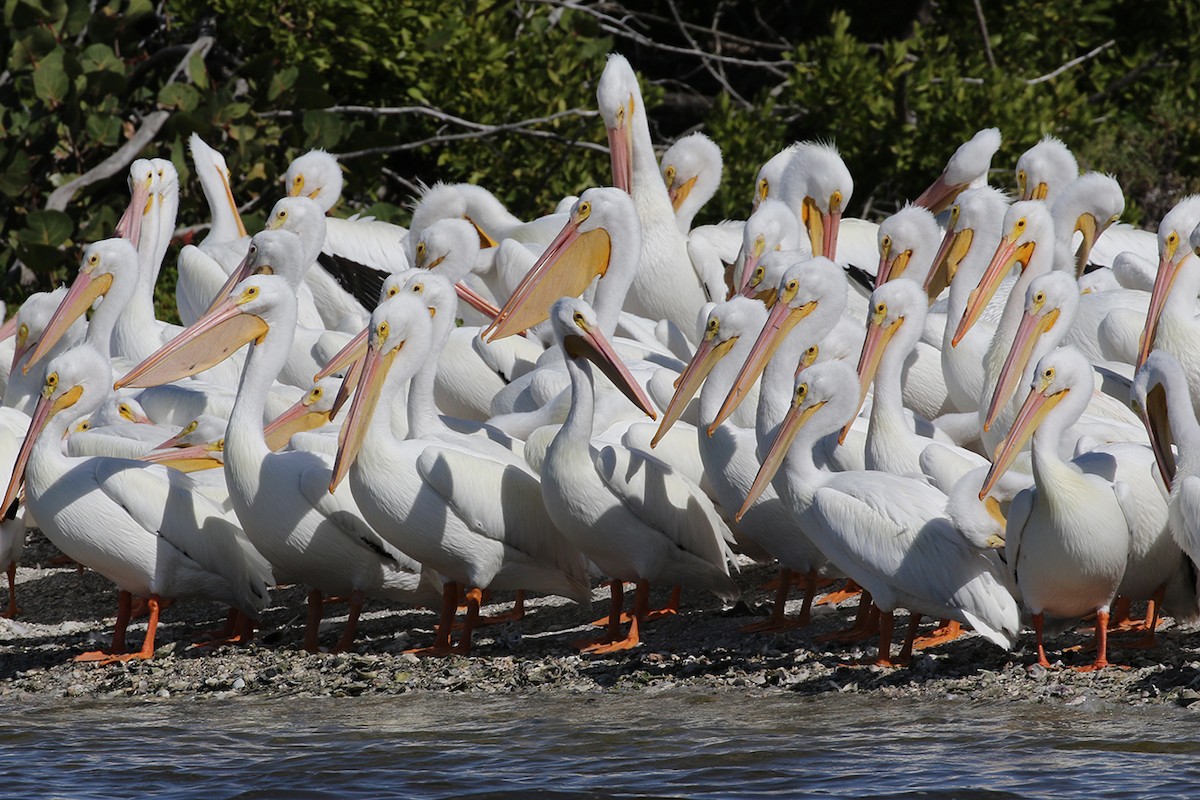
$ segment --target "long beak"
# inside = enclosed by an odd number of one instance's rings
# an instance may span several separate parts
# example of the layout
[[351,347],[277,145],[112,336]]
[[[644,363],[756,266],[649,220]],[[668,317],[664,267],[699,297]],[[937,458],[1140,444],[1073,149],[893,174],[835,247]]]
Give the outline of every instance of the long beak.
[[150,207],[150,190],[148,182],[141,182],[131,188],[131,200],[116,227],[116,235],[130,241],[136,249],[139,245],[143,217]]
[[944,171],[912,204],[924,207],[936,215],[948,208],[954,200],[965,188],[966,184],[947,184]]
[[264,436],[268,447],[273,451],[279,450],[289,442],[293,434],[318,428],[328,423],[331,417],[331,412],[309,410],[311,406],[305,405],[302,399],[269,423],[264,430]]
[[1172,446],[1173,440],[1171,427],[1169,422],[1166,392],[1161,384],[1156,384],[1147,394],[1141,416],[1145,425],[1158,468],[1167,488],[1171,489],[1176,472],[1176,464]]
[[797,308],[791,308],[789,303],[777,302],[772,308],[763,329],[750,352],[714,421],[707,429],[709,435],[735,411],[764,370],[766,364],[774,354],[792,328],[815,309],[817,301],[813,300]]
[[825,405],[825,401],[820,401],[802,410],[794,404],[790,407],[781,424],[775,439],[763,460],[762,464],[749,490],[745,501],[735,516],[735,521],[740,521],[744,514],[757,500],[769,484],[781,465],[797,433],[818,410]]
[[1146,318],[1145,326],[1140,340],[1138,358],[1135,367],[1140,368],[1153,348],[1161,313],[1178,273],[1180,266],[1186,258],[1192,257],[1192,250],[1185,250],[1183,254],[1177,261],[1173,261],[1173,252],[1167,252],[1161,256]]
[[1076,275],[1077,279],[1084,274],[1091,251],[1097,239],[1107,228],[1110,223],[1106,221],[1105,225],[1100,226],[1092,213],[1086,212],[1077,219],[1076,229],[1082,234],[1082,241],[1076,253],[1075,258]]
[[364,368],[364,361],[360,358],[349,367],[344,377],[329,413],[331,418],[335,417],[357,388]]
[[655,446],[679,418],[708,375],[715,366],[729,351],[737,340],[736,336],[715,345],[712,339],[703,339],[688,365],[680,376],[676,384],[676,390],[665,412],[659,428],[651,441],[651,447]]
[[235,286],[250,275],[252,271],[249,251],[230,274],[223,285],[213,298],[207,311],[212,312],[232,291]]
[[882,253],[875,281],[876,288],[888,281],[902,276],[907,268],[911,255],[911,250],[906,250],[890,258]]
[[462,218],[472,224],[478,234],[480,242],[480,249],[486,249],[498,247],[497,241],[486,232],[469,216],[464,214]]
[[592,327],[584,333],[567,335],[562,342],[568,357],[584,357],[596,365],[623,394],[651,419],[657,419],[657,412],[652,402],[640,384],[634,379],[626,366],[598,327]]
[[384,380],[399,348],[380,349],[369,347],[362,361],[362,375],[351,407],[339,433],[339,444],[329,487],[332,494],[347,473],[359,453],[380,398]]
[[13,471],[3,501],[0,505],[0,518],[4,518],[17,496],[23,483],[28,459],[36,441],[52,417],[60,410],[74,403],[79,397],[78,387],[57,399],[52,399],[45,394],[40,396],[32,416],[31,422],[15,461]]
[[629,194],[632,186],[632,165],[633,145],[630,127],[630,118],[632,114],[632,97],[618,127],[606,128],[613,176],[613,185]]
[[18,326],[18,316],[15,314],[0,326],[0,342],[15,336]]
[[924,283],[924,288],[931,305],[941,293],[953,281],[960,263],[970,249],[973,239],[973,229],[965,228],[957,232],[947,231],[940,245]]
[[673,209],[677,212],[679,208],[686,200],[697,180],[698,176],[694,176],[676,187],[668,187],[668,195],[672,205]]
[[749,252],[745,253],[744,256],[740,282],[738,287],[739,293],[749,296],[748,292],[751,288],[750,284],[755,268],[762,256],[763,251],[765,247],[765,244],[760,237],[754,243]]
[[232,192],[228,176],[224,170],[218,170],[218,174],[225,192],[226,200],[233,215],[238,231],[239,237],[247,237],[247,231],[245,227]]
[[857,368],[859,377],[860,387],[859,402],[853,414],[839,433],[839,444],[843,443],[860,410],[876,374],[880,362],[888,344],[902,323],[904,318],[900,318],[885,328],[880,322],[873,321],[869,324]]
[[1044,417],[1066,396],[1070,389],[1063,389],[1049,396],[1033,388],[1019,411],[1013,426],[1008,435],[998,447],[994,457],[992,466],[978,495],[980,501],[986,496],[1011,465]]
[[456,293],[460,299],[472,308],[492,320],[496,319],[500,312],[497,307],[462,281],[458,281],[454,286]]
[[141,456],[138,460],[165,465],[182,472],[192,472],[221,467],[224,462],[212,455],[212,444],[206,443],[184,447],[172,447],[168,449],[159,449]]
[[113,385],[118,389],[126,386],[143,387],[162,385],[206,370],[225,360],[234,352],[250,342],[260,340],[268,333],[269,327],[259,316],[243,311],[232,298],[227,298],[214,309],[206,314],[138,365]]
[[579,222],[570,220],[533,265],[505,305],[483,334],[488,342],[520,332],[547,319],[551,305],[563,296],[579,297],[597,275],[603,276],[608,270],[611,250],[611,243],[608,232],[602,227],[579,233]]
[[840,208],[832,209],[828,212],[821,213],[812,198],[806,198],[802,210],[803,221],[809,231],[812,253],[819,252],[825,257],[836,261],[837,240],[842,213]]
[[91,273],[81,271],[77,275],[70,288],[47,324],[31,356],[22,368],[23,374],[27,374],[30,368],[45,355],[79,317],[83,315],[97,298],[105,294],[112,285],[112,274],[106,273],[94,279]]
[[1056,308],[1042,316],[1036,316],[1027,311],[1023,316],[1009,353],[1005,361],[990,402],[983,426],[984,431],[988,431],[1001,410],[1009,401],[1030,359],[1036,343],[1041,336],[1054,325],[1058,318],[1060,311]]
[[12,362],[10,368],[10,375],[15,373],[19,365],[26,354],[37,345],[37,341],[29,341],[21,342],[18,338],[13,354]]
[[344,347],[336,354],[330,360],[313,378],[314,383],[326,377],[340,372],[344,372],[353,364],[359,361],[367,351],[369,328],[365,328],[350,339]]
[[970,293],[967,305],[951,343],[956,346],[980,317],[1005,276],[1014,264],[1020,262],[1023,269],[1034,251],[1034,242],[1020,243],[1006,235],[1001,240],[978,285]]

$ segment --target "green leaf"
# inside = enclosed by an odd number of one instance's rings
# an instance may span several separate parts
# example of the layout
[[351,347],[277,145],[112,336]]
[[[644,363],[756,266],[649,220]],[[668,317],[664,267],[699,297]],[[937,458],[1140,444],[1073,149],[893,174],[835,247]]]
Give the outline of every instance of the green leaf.
[[303,129],[312,147],[318,147],[331,150],[341,139],[343,127],[340,117],[334,114],[318,110],[306,111],[303,118]]
[[38,98],[51,105],[55,106],[62,103],[70,89],[70,82],[64,64],[64,52],[61,48],[57,48],[41,60],[34,72],[34,90]]
[[200,103],[200,93],[192,86],[180,83],[172,83],[163,87],[158,94],[158,103],[166,107],[176,108],[184,112],[194,110]]
[[64,212],[50,210],[32,211],[26,218],[25,227],[17,234],[20,241],[27,245],[43,245],[51,247],[57,247],[66,241],[74,230],[74,224],[70,217]]
[[89,138],[102,145],[112,147],[117,146],[121,132],[121,119],[114,115],[101,113],[88,115],[86,125],[86,130]]
[[202,54],[197,52],[190,57],[188,65],[188,70],[189,78],[198,90],[202,91],[206,91],[210,88],[210,84],[207,69]]

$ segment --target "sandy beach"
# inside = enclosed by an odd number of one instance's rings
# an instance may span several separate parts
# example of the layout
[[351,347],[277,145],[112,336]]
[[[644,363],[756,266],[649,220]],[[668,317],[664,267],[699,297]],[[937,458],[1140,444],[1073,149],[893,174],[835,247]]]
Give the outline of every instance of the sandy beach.
[[[370,601],[364,611],[354,652],[307,654],[300,647],[305,615],[304,590],[295,586],[274,591],[257,640],[247,647],[197,648],[190,643],[200,632],[219,626],[226,610],[209,603],[182,600],[163,612],[154,659],[107,666],[72,663],[72,656],[110,643],[116,603],[114,586],[91,571],[49,564],[58,552],[36,531],[31,533],[18,572],[18,600],[23,612],[16,620],[0,620],[0,696],[8,700],[105,697],[188,698],[230,695],[325,696],[389,695],[415,691],[466,693],[560,692],[686,688],[691,690],[813,694],[871,692],[887,697],[915,697],[1034,703],[1168,704],[1200,711],[1200,644],[1195,627],[1178,627],[1169,619],[1160,628],[1157,646],[1148,650],[1124,648],[1118,634],[1110,659],[1129,668],[1090,673],[1037,667],[1032,633],[1027,632],[1013,651],[1007,653],[975,635],[916,653],[909,668],[886,669],[858,663],[874,659],[875,642],[849,645],[817,643],[819,635],[848,626],[856,610],[856,601],[816,607],[811,626],[776,634],[745,634],[739,628],[767,614],[772,594],[761,587],[775,572],[747,561],[738,577],[744,604],[725,609],[713,595],[685,592],[680,614],[649,623],[641,647],[609,657],[581,656],[570,645],[596,631],[588,623],[606,610],[606,592],[597,589],[591,611],[559,598],[531,598],[525,620],[479,629],[471,657],[419,658],[403,651],[431,643],[435,612]],[[1090,645],[1090,631],[1079,629],[1051,639],[1049,656],[1056,666],[1086,663],[1090,655],[1065,648]],[[322,629],[322,645],[333,645],[345,619],[345,606],[331,606]],[[483,611],[497,614],[511,607],[511,597],[500,595]],[[127,641],[136,647],[144,632],[144,620],[134,620]],[[898,614],[896,648],[907,620]],[[788,611],[797,611],[801,602],[793,598]],[[666,600],[664,588],[653,599]]]

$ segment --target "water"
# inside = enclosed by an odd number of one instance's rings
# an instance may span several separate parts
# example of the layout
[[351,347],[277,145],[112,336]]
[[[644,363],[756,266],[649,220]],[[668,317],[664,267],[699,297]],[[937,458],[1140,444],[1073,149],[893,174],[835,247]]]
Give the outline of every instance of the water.
[[1096,710],[1027,704],[983,705],[962,702],[904,701],[869,695],[834,695],[817,698],[717,696],[678,692],[565,697],[412,695],[367,699],[239,699],[140,703],[111,702],[0,709],[0,796],[14,798],[378,798],[382,797],[477,798],[827,798],[1142,798],[1195,797],[1200,780],[1200,726],[1177,708]]

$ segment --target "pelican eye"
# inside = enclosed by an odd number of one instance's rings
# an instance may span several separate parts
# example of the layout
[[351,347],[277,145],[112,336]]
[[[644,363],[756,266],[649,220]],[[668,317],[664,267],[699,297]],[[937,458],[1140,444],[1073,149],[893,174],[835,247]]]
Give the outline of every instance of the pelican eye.
[[1045,301],[1045,296],[1044,292],[1039,291],[1034,298],[1034,302],[1039,305],[1043,304]]
[[423,259],[427,250],[426,244],[422,241],[417,244],[416,249],[416,255],[419,259]]
[[769,182],[766,178],[762,178],[759,182],[758,187],[760,198],[764,198],[768,196],[769,192]]
[[118,412],[121,417],[132,420],[133,416],[132,408],[126,403],[123,402],[118,405]]
[[390,326],[387,321],[383,321],[378,324],[376,331],[377,337],[382,340],[386,340],[390,330]]
[[88,257],[87,263],[91,266],[95,266],[99,264],[100,259],[99,254],[93,253]]
[[885,235],[880,243],[881,250],[885,251],[890,249],[892,245],[892,241],[890,235]]
[[91,424],[90,420],[82,420],[76,427],[76,432],[85,432],[91,429]]
[[1027,223],[1026,218],[1020,218],[1014,226],[1015,230],[1020,231],[1024,229]]
[[880,302],[876,307],[876,313],[881,316],[886,314],[887,308],[886,303]]
[[323,394],[323,388],[319,386],[314,386],[309,393],[309,405],[313,404],[320,400]]
[[756,282],[761,282],[765,274],[765,268],[761,266],[756,268],[754,275]]
[[416,283],[411,286],[411,291],[416,294],[422,294],[424,290],[424,283]]
[[830,195],[829,206],[830,210],[833,211],[841,208],[842,201],[842,193],[839,191],[835,191]]
[[664,169],[664,179],[668,185],[673,184],[676,176],[676,169],[672,164]]
[[792,278],[786,285],[785,290],[789,292],[794,292],[798,291],[798,281]]
[[1055,373],[1055,369],[1052,367],[1048,367],[1043,373],[1044,380],[1048,383],[1054,379]]
[[576,216],[579,221],[583,221],[589,217],[591,212],[591,203],[588,201],[582,201],[578,203],[576,211]]
[[1112,225],[1119,221],[1120,217],[1120,214],[1113,214],[1109,219],[1107,225]]
[[193,420],[184,427],[180,433],[180,436],[185,436],[190,434],[194,432],[198,427],[198,420]]
[[706,333],[705,338],[710,340],[718,334],[720,326],[719,319],[714,317],[709,320],[706,327]]
[[276,218],[281,222],[287,218],[288,214],[286,210],[282,209],[276,213]]
[[951,210],[950,219],[950,224],[948,228],[953,229],[957,223],[960,213],[960,205],[954,205]]
[[815,362],[819,354],[819,346],[814,344],[807,348],[801,361],[807,366],[809,366]]
[[22,323],[18,330],[18,344],[24,344],[28,338],[29,334],[29,329],[27,323]]
[[585,328],[586,326],[586,320],[582,312],[576,311],[573,316],[573,320],[578,327]]
[[1173,247],[1177,245],[1179,237],[1176,231],[1172,231],[1166,239],[1166,244]]
[[248,287],[243,294],[243,300],[246,301],[254,299],[259,295],[259,288],[253,285]]
[[387,290],[387,297],[392,297],[396,295],[399,291],[399,287],[395,285],[390,285]]
[[798,406],[803,401],[807,395],[808,389],[807,383],[803,383],[796,387],[795,394],[795,402]]

